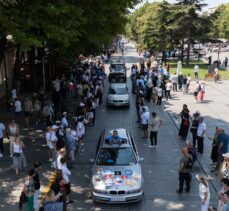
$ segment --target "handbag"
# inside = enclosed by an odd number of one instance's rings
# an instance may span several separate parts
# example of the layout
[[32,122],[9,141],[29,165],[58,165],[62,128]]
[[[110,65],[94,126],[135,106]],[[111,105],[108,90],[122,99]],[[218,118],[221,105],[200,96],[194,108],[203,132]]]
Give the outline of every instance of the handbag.
[[21,153],[13,153],[13,156],[16,157],[20,157],[21,155]]
[[23,203],[24,203],[28,202],[28,198],[27,195],[23,192],[22,191],[19,199],[19,208],[21,211]]

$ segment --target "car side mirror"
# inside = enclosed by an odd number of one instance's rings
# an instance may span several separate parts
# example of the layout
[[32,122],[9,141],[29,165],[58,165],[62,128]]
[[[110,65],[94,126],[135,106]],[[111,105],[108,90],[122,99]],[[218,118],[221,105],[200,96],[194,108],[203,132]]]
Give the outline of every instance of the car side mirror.
[[144,161],[144,158],[138,158],[140,159],[137,161],[142,162]]

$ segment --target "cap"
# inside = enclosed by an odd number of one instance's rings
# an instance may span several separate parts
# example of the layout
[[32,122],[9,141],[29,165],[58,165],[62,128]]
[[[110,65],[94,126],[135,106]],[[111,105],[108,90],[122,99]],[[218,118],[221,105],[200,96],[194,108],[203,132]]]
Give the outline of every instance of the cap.
[[223,153],[223,157],[229,158],[229,153],[225,153],[224,155]]
[[84,103],[80,103],[80,107],[84,107],[86,105]]
[[67,112],[63,112],[63,115],[67,115]]
[[56,125],[53,125],[52,128],[53,129],[57,129],[60,128]]

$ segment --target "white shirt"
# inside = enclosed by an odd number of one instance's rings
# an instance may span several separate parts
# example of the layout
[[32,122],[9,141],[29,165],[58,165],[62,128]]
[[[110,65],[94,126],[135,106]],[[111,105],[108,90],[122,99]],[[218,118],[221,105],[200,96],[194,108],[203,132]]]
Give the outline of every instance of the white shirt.
[[199,186],[199,195],[202,201],[203,199],[204,201],[205,195],[206,192],[208,196],[207,197],[206,202],[209,202],[210,198],[210,196],[209,185],[207,188],[204,184],[200,183]]
[[66,184],[68,184],[70,182],[69,179],[69,175],[71,175],[71,173],[67,167],[66,165],[61,164],[61,168],[63,176],[64,182]]
[[203,136],[202,135],[203,131],[207,131],[206,130],[206,125],[203,121],[202,123],[199,123],[197,130],[197,136],[201,136],[199,137],[204,137],[205,133],[206,132],[204,132]]
[[148,111],[145,111],[145,112],[141,114],[141,123],[145,125],[146,124],[148,124],[150,115]]
[[200,66],[196,65],[194,67],[194,73],[198,73],[199,67]]
[[177,75],[173,75],[172,78],[172,83],[178,83],[178,76]]
[[20,101],[18,100],[16,100],[14,105],[15,107],[15,112],[21,112],[22,110],[22,106]]
[[4,133],[2,132],[6,129],[4,124],[2,123],[0,123],[0,138],[3,138]]
[[52,130],[49,134],[49,137],[47,137],[47,133],[46,132],[46,136],[48,139],[49,140],[48,145],[50,149],[54,149],[55,147],[55,145],[58,139],[55,132],[53,131]]
[[158,92],[158,97],[162,97],[162,88],[156,88]]
[[172,89],[172,85],[171,82],[168,82],[168,84],[167,82],[165,86],[167,91],[170,91]]
[[187,84],[190,84],[191,82],[191,77],[187,77]]
[[66,164],[61,164],[61,160],[60,162],[61,158],[64,158],[62,157],[64,156],[59,153],[57,157],[57,169],[61,169],[62,166],[66,166]]
[[61,123],[63,127],[68,127],[68,122],[66,117],[62,117]]

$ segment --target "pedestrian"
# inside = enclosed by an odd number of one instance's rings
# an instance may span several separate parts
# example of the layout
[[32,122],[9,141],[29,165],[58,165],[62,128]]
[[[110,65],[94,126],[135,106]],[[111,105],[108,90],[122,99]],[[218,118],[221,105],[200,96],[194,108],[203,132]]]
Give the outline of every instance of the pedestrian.
[[70,200],[71,189],[70,186],[70,181],[69,177],[71,174],[71,173],[67,167],[66,163],[66,159],[62,157],[60,160],[61,166],[60,165],[62,173],[64,182],[64,188],[66,196],[66,204],[74,203],[72,202],[74,201]]
[[194,75],[195,79],[198,79],[199,66],[196,64],[194,66]]
[[156,88],[158,93],[158,97],[157,104],[155,104],[160,106],[162,101],[163,95],[163,91],[161,87],[161,86],[157,87]]
[[50,189],[51,190],[54,192],[55,197],[59,198],[55,203],[55,211],[63,211],[64,207],[66,211],[65,199],[64,184],[64,183],[62,171],[59,169],[55,171],[57,172],[56,173],[54,181],[51,186]]
[[199,122],[197,130],[197,142],[198,152],[201,154],[203,154],[204,144],[204,138],[206,131],[206,125],[204,121],[204,119],[201,115],[199,118]]
[[200,92],[201,88],[200,83],[199,85],[199,81],[196,81],[196,83],[194,89],[194,95],[195,101],[193,102],[197,103],[198,101],[198,93]]
[[61,125],[62,125],[64,129],[68,127],[69,125],[67,116],[67,112],[63,112],[61,121]]
[[10,157],[13,157],[13,143],[15,139],[16,136],[19,136],[19,127],[17,123],[16,124],[15,120],[12,120],[8,126],[7,130],[8,136],[9,134],[10,148]]
[[229,136],[226,134],[222,128],[219,129],[218,142],[218,148],[217,163],[215,168],[211,170],[213,171],[211,172],[215,172],[216,173],[220,167],[222,163],[223,159],[223,154],[226,154],[228,151]]
[[228,63],[228,59],[229,58],[225,57],[224,64],[226,69],[227,69]]
[[71,161],[75,161],[75,157],[76,145],[77,139],[76,132],[74,128],[69,127],[69,128],[66,129],[66,146],[68,151],[68,155]]
[[222,187],[221,191],[218,193],[219,199],[217,210],[218,211],[228,211],[229,205],[229,178],[223,178],[221,181]]
[[36,173],[34,169],[30,169],[28,172],[28,173],[25,180],[23,191],[26,195],[28,198],[27,207],[26,211],[33,211],[34,199],[34,188],[33,177],[34,177]]
[[212,162],[210,164],[214,166],[215,165],[216,165],[218,155],[218,151],[219,143],[218,137],[220,134],[220,128],[218,127],[215,128],[215,133],[213,139],[212,137],[208,137],[209,140],[212,140],[212,144],[211,157]]
[[145,100],[149,102],[150,102],[150,100],[152,92],[153,86],[152,79],[150,78],[149,77],[146,83],[146,91]]
[[182,81],[182,86],[183,94],[186,94],[187,92],[187,78],[185,74]]
[[189,153],[188,155],[188,149],[189,148],[185,147],[183,149],[182,147],[182,152],[183,156],[180,161],[179,170],[179,188],[176,192],[180,194],[180,193],[184,193],[183,192],[184,181],[186,183],[186,187],[185,190],[187,193],[190,192],[190,188],[191,178],[191,168],[193,164],[192,157]]
[[14,107],[15,119],[17,120],[21,115],[22,110],[22,106],[21,101],[17,98],[16,98],[14,103]]
[[189,129],[190,125],[190,120],[189,111],[187,107],[184,107],[181,113],[180,112],[181,122],[179,132],[179,136],[183,139],[185,140],[188,134]]
[[148,125],[150,126],[150,139],[151,145],[148,147],[155,148],[157,144],[157,137],[158,131],[162,123],[162,121],[159,116],[156,116],[158,115],[154,112],[152,112],[152,119]]
[[148,138],[148,130],[149,116],[150,116],[149,111],[147,106],[143,106],[142,108],[141,117],[141,126],[143,133],[143,137],[141,138],[146,139]]
[[152,87],[152,95],[151,99],[152,97],[153,106],[157,106],[156,105],[158,101],[158,96],[159,98],[158,93],[159,95],[158,90],[156,87]]
[[173,74],[172,79],[173,91],[177,91],[178,79],[178,77],[176,73],[174,73],[174,76]]
[[166,100],[168,100],[168,98],[171,99],[171,91],[173,87],[171,81],[172,80],[168,80],[166,84],[165,85],[166,92],[165,97],[166,95]]
[[182,90],[183,79],[183,75],[180,71],[178,78],[179,91],[180,90]]
[[192,157],[192,164],[191,169],[197,159],[197,155],[194,146],[193,148],[193,143],[192,145],[191,141],[186,141],[186,146],[188,150],[188,155],[189,153]]
[[[48,133],[49,132],[46,137],[47,140],[48,138],[48,144],[50,153],[49,162],[51,162],[51,166],[52,168],[56,168],[56,161],[57,155],[56,148],[56,144],[58,140],[56,133],[58,129],[58,126],[53,124],[51,132],[49,129]],[[48,136],[49,134],[49,138]]]
[[25,127],[26,129],[29,125],[29,119],[32,115],[32,111],[33,107],[32,102],[28,97],[26,97],[24,103],[24,108],[25,122]]
[[60,191],[56,196],[54,192],[54,191],[50,189],[46,195],[45,199],[43,203],[43,205],[44,211],[56,211],[55,208],[56,210],[56,206],[55,206],[57,201],[58,201],[63,194]]
[[60,149],[60,151],[58,153],[56,161],[57,159],[57,169],[61,169],[61,158],[64,158],[66,155],[66,150],[67,149],[64,148]]
[[37,211],[39,210],[39,203],[40,187],[40,183],[39,172],[41,168],[41,166],[42,166],[40,162],[39,163],[38,161],[34,163],[34,167],[35,173],[33,177],[34,187],[35,191],[34,192],[34,210]]
[[19,176],[19,170],[23,170],[26,166],[26,163],[23,151],[23,149],[25,146],[23,142],[21,140],[19,136],[16,136],[13,143],[13,165],[12,165],[15,170],[16,176]]
[[199,182],[199,195],[201,199],[201,211],[208,211],[209,203],[210,199],[210,195],[209,186],[206,180],[203,176],[197,174],[196,177]]
[[4,124],[0,122],[0,157],[3,157],[3,150],[4,152],[3,147],[3,140],[6,136],[6,128]]
[[39,99],[37,98],[36,97],[33,105],[33,112],[34,116],[35,124],[38,125],[41,119],[41,103]]
[[200,87],[200,91],[199,102],[203,102],[205,93],[205,82],[201,82]]
[[187,76],[186,92],[187,93],[188,93],[190,84],[191,84],[191,77],[189,73]]
[[191,128],[190,129],[191,134],[192,132],[193,147],[196,148],[197,132],[198,125],[199,123],[199,119],[198,121],[199,115],[200,115],[198,111],[196,111],[193,115]]

